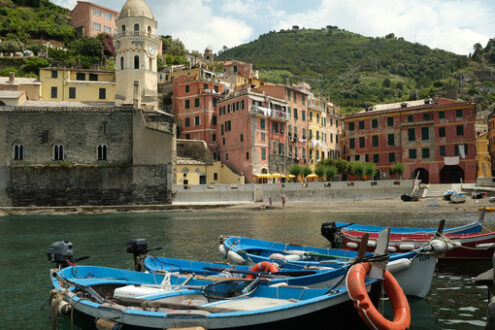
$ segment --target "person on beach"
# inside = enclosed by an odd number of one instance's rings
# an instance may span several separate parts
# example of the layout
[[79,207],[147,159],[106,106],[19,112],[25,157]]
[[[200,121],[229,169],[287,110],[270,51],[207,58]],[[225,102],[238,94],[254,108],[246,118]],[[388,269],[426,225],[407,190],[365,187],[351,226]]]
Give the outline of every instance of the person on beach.
[[285,207],[286,199],[286,195],[282,195],[281,198],[282,202],[282,206]]

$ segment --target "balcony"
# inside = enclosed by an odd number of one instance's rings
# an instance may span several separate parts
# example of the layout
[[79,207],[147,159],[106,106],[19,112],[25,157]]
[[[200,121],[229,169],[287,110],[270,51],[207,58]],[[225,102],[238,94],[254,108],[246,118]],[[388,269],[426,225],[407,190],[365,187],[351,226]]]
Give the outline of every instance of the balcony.
[[263,107],[256,105],[252,105],[250,109],[250,113],[267,117],[277,120],[288,121],[288,115],[286,111],[284,111],[276,109],[272,109]]
[[160,40],[162,39],[158,36],[154,34],[148,32],[142,31],[126,31],[116,35],[116,38],[120,38],[126,36],[143,36],[148,37],[152,39]]

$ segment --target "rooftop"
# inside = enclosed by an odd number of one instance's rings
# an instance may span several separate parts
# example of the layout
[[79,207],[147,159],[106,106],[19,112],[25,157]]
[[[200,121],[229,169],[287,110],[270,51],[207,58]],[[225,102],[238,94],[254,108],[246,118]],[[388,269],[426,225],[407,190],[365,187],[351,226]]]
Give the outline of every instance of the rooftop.
[[122,8],[121,13],[120,11],[119,19],[130,17],[144,17],[149,18],[155,20],[155,18],[150,8],[144,0],[127,0],[127,1]]
[[80,3],[85,4],[102,9],[112,13],[116,16],[120,15],[119,14],[119,12],[100,5],[85,1],[77,1],[77,5],[78,4]]
[[9,77],[0,77],[0,85],[36,85],[40,85],[41,83],[38,78],[21,78],[15,77],[14,79],[14,83],[12,84],[9,81]]
[[17,99],[21,97],[25,92],[22,90],[8,91],[10,90],[0,90],[0,99]]

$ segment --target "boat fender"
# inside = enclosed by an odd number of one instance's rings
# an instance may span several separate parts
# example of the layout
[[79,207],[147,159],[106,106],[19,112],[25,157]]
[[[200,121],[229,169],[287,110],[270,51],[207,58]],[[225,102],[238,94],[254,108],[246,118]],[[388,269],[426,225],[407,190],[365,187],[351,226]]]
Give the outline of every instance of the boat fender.
[[448,250],[449,251],[453,250],[455,246],[454,245],[452,242],[448,241],[446,242]]
[[305,257],[302,255],[287,255],[285,256],[286,260],[292,261],[296,261],[303,260]]
[[412,263],[411,259],[406,258],[402,258],[397,260],[392,261],[387,264],[387,270],[391,272],[392,274],[396,274],[400,272],[409,268]]
[[443,240],[439,239],[434,239],[430,241],[430,246],[431,244],[432,249],[435,253],[442,254],[448,252],[448,247],[447,243]]
[[352,249],[356,249],[358,248],[358,244],[354,242],[347,242],[346,244],[348,248]]
[[367,262],[353,265],[348,272],[346,278],[346,285],[350,299],[353,301],[354,306],[362,320],[371,329],[393,329],[400,330],[409,329],[411,322],[411,315],[408,301],[402,289],[390,271],[385,270],[384,275],[383,287],[390,299],[394,312],[394,316],[393,321],[386,319],[373,304],[369,296],[366,288],[365,279],[366,275],[371,271],[372,263]]
[[495,245],[495,243],[480,243],[482,244],[478,244],[477,243],[476,248],[485,249],[493,248]]
[[405,243],[400,243],[399,246],[399,250],[404,251],[410,251],[414,249],[415,245],[414,243],[409,243],[403,242]]
[[454,247],[454,248],[458,248],[462,247],[462,243],[459,241],[451,241]]
[[237,264],[246,264],[247,262],[248,261],[243,258],[237,253],[231,250],[229,250],[227,254],[228,259]]
[[288,260],[283,254],[279,253],[274,253],[269,256],[270,259],[279,260]]
[[375,247],[376,247],[376,240],[369,240],[367,246],[372,248]]
[[226,250],[224,244],[220,244],[218,247],[218,250],[221,256],[225,259],[227,256]]
[[60,301],[57,307],[57,310],[60,316],[65,316],[69,315],[72,309],[72,307],[68,302],[61,300],[63,301]]
[[99,330],[120,330],[122,329],[122,325],[119,323],[115,322],[111,320],[105,319],[98,319],[96,322],[96,328]]
[[288,283],[286,282],[280,282],[270,285],[270,287],[284,287],[288,286]]
[[397,251],[397,248],[393,246],[388,246],[387,250],[389,251],[387,252],[394,253]]

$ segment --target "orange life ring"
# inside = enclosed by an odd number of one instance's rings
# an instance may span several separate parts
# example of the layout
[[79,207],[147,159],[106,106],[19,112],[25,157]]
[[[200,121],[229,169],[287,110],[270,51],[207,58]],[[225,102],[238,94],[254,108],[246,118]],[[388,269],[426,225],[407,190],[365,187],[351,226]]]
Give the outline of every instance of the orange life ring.
[[[276,264],[265,261],[256,264],[252,266],[249,270],[255,272],[260,272],[271,273],[278,272],[278,268]],[[255,275],[248,274],[247,276],[246,274],[246,279],[254,279]]]
[[367,292],[365,282],[365,278],[371,268],[372,263],[359,263],[352,266],[349,271],[346,278],[346,285],[349,296],[353,302],[356,309],[361,318],[367,325],[370,329],[409,329],[411,320],[410,308],[406,296],[397,281],[389,271],[385,270],[383,284],[385,291],[388,295],[394,311],[394,317],[393,321],[387,320],[377,309],[373,304]]

